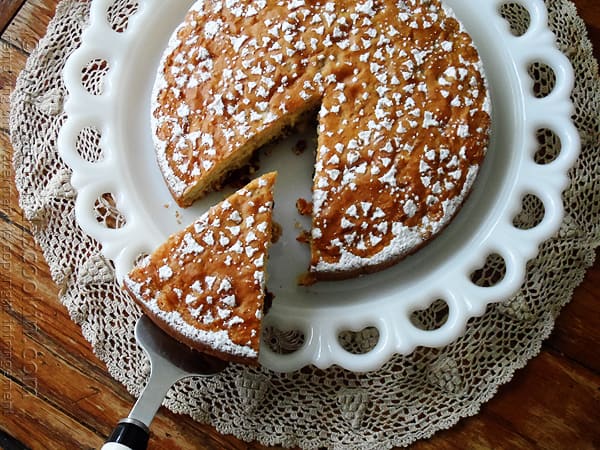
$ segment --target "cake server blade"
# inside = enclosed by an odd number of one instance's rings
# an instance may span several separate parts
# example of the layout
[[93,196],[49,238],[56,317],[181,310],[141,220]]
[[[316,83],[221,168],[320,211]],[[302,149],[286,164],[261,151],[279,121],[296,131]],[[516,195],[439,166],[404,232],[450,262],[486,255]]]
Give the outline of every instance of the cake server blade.
[[101,450],[141,450],[147,447],[149,435],[149,427],[167,392],[174,383],[184,378],[194,376],[204,377],[214,375],[227,367],[228,363],[219,359],[196,351],[172,338],[150,320],[146,315],[142,315],[136,324],[135,335],[137,342],[146,353],[150,360],[151,370],[149,380],[127,418],[120,420]]

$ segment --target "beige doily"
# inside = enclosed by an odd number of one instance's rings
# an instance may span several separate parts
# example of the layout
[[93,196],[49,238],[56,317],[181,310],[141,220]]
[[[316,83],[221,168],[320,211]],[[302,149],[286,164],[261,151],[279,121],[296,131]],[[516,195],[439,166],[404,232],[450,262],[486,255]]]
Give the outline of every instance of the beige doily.
[[[553,329],[554,319],[593,262],[596,248],[600,243],[600,155],[598,148],[600,133],[600,85],[597,66],[585,28],[572,3],[565,0],[547,0],[550,23],[561,49],[573,63],[577,81],[572,96],[577,110],[574,117],[582,139],[582,152],[575,168],[570,173],[572,185],[564,194],[566,217],[558,235],[543,245],[537,258],[529,263],[526,281],[520,291],[506,302],[489,307],[485,315],[471,320],[465,337],[442,349],[419,349],[411,355],[395,357],[377,372],[358,374],[335,368],[324,371],[311,367],[287,375],[235,365],[213,378],[181,382],[169,392],[165,405],[174,411],[188,414],[199,421],[212,423],[219,431],[247,440],[290,446],[366,449],[402,446],[454,425],[460,418],[477,413],[482,403],[493,397],[499,386],[512,378],[514,372],[540,351],[541,343]],[[35,238],[43,250],[52,275],[61,289],[60,298],[111,374],[137,396],[148,374],[148,367],[132,336],[135,322],[140,313],[115,282],[112,265],[100,255],[99,245],[83,234],[74,221],[74,192],[69,183],[71,173],[57,155],[56,138],[64,117],[62,106],[65,94],[61,73],[66,58],[77,45],[88,14],[89,2],[65,0],[60,4],[46,34],[30,57],[13,93],[10,125],[17,185],[24,214],[34,225]],[[138,4],[133,0],[116,0],[110,11],[113,27],[122,28]],[[516,34],[527,28],[527,14],[515,2],[502,8]],[[552,75],[542,66],[534,66],[531,72],[538,93],[552,88]],[[529,200],[519,218],[524,227],[535,223],[543,213],[535,199]],[[274,331],[269,334],[270,345],[283,351],[293,346],[296,336]],[[540,134],[540,159],[552,158],[559,145],[552,136]],[[371,336],[369,330],[344,337],[348,348],[368,347]],[[425,326],[434,326],[445,317],[434,307],[415,318]],[[480,284],[493,281],[502,270],[492,260],[478,275]],[[98,141],[92,129],[81,138],[81,151],[93,156]],[[110,199],[97,207],[99,217],[111,225],[120,219],[111,209]],[[89,68],[92,75],[103,70],[101,66]],[[89,76],[90,89],[94,89],[94,76]]]

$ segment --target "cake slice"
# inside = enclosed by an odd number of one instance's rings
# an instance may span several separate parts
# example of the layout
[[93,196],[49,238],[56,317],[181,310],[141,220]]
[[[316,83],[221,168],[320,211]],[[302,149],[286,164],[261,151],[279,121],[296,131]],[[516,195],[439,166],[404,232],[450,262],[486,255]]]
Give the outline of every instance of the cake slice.
[[200,351],[231,361],[257,364],[265,289],[267,253],[272,239],[273,186],[277,174],[273,172],[259,177],[212,208],[185,229],[171,236],[131,271],[124,280],[124,287],[152,320],[174,338]]

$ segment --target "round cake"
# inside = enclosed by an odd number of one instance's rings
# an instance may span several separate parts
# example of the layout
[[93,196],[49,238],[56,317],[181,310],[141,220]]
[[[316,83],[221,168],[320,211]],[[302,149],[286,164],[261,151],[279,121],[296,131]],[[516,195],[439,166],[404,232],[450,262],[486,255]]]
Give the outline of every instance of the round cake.
[[490,100],[480,58],[471,38],[451,10],[438,0],[281,1],[197,1],[172,36],[161,61],[152,99],[152,126],[158,162],[177,204],[185,207],[217,185],[228,172],[247,163],[252,153],[315,110],[318,118],[318,138],[313,186],[310,272],[318,279],[346,278],[388,267],[431,240],[452,220],[469,193],[488,146],[490,123]]
[[257,364],[265,294],[266,268],[268,252],[272,237],[273,186],[276,174],[270,173],[258,178],[210,209],[196,221],[170,237],[150,255],[143,259],[124,279],[124,287],[150,318],[170,335],[193,348],[226,360]]

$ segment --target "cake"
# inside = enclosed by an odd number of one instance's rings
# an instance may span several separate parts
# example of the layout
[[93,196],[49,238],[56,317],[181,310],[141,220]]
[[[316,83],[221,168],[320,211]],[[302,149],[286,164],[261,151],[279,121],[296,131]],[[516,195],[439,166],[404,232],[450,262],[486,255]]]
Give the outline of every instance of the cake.
[[448,225],[468,196],[489,144],[490,100],[480,57],[471,38],[452,11],[438,0],[278,1],[197,1],[172,36],[160,62],[152,98],[152,127],[157,159],[165,179],[178,205],[187,206],[210,190],[231,170],[244,165],[257,148],[279,136],[314,110],[318,119],[318,138],[313,182],[310,271],[317,280],[346,278],[388,267],[427,243]]
[[269,173],[252,181],[246,186],[211,208],[192,224],[171,236],[150,255],[144,258],[124,279],[124,287],[147,315],[159,326],[173,337],[200,351],[228,360],[253,364],[257,364],[265,290],[267,253],[271,240],[274,173]]

